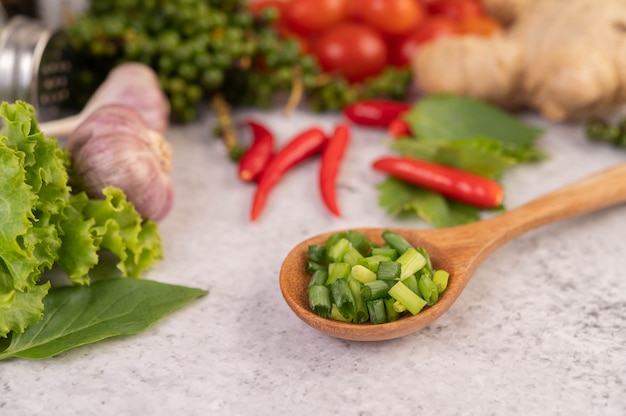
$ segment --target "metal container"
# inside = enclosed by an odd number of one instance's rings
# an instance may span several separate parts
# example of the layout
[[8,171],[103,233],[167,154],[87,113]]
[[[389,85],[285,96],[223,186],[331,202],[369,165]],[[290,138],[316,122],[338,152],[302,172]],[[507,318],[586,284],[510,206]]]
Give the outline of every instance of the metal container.
[[71,50],[66,34],[60,30],[53,30],[40,21],[20,16],[15,16],[0,31],[0,101],[7,101],[12,102],[18,100],[25,101],[33,105],[37,113],[38,120],[43,121],[56,119],[65,116],[64,104],[70,100],[69,77],[72,69]]

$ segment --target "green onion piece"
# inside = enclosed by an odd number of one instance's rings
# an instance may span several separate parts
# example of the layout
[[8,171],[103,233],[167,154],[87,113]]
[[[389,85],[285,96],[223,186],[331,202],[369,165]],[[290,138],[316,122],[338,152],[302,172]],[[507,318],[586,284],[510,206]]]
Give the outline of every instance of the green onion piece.
[[373,324],[379,324],[386,323],[387,320],[384,301],[381,299],[371,300],[366,302],[370,318],[370,322]]
[[384,240],[388,245],[396,250],[399,254],[403,254],[407,250],[413,247],[404,237],[397,233],[389,230],[385,230],[382,234]]
[[369,321],[369,314],[365,302],[360,294],[360,290],[362,285],[359,281],[354,278],[350,276],[347,280],[355,302],[355,314],[353,317],[353,322],[358,323],[363,323]]
[[408,248],[396,261],[400,263],[402,267],[400,279],[404,279],[420,270],[426,263],[426,259],[414,248]]
[[313,273],[309,282],[309,286],[308,287],[319,285],[324,286],[328,278],[328,273],[326,269],[324,270],[317,270]]
[[432,274],[433,271],[432,264],[429,254],[425,248],[421,246],[420,246],[418,247],[417,248],[418,252],[425,258],[426,262],[424,268],[430,272]]
[[351,268],[351,276],[363,284],[375,281],[376,279],[376,273],[375,273],[364,266],[357,264]]
[[308,293],[309,303],[311,308],[314,313],[318,315],[326,318],[330,318],[331,308],[331,302],[330,293],[329,289],[325,286],[318,285],[314,285],[308,289]]
[[340,262],[336,263],[332,263],[328,265],[328,277],[325,285],[331,285],[338,279],[342,279],[347,278],[350,274],[351,268],[350,264]]
[[437,288],[438,293],[440,294],[447,288],[449,277],[449,273],[445,270],[440,269],[435,271],[432,280],[435,285]]
[[380,255],[382,256],[389,257],[392,261],[397,259],[398,255],[398,252],[394,249],[390,247],[376,247],[371,250],[370,256],[375,256]]
[[344,255],[343,258],[343,262],[347,263],[353,266],[357,264],[358,260],[364,257],[355,247],[350,247]]
[[399,314],[404,312],[407,310],[406,308],[403,304],[396,300],[392,298],[390,299],[394,300],[393,305],[393,309]]
[[431,279],[425,274],[421,275],[418,281],[419,290],[423,298],[429,306],[430,306],[437,302],[438,298],[438,292],[437,288]]
[[410,312],[414,315],[420,312],[426,304],[425,300],[421,298],[401,282],[397,282],[389,291],[389,295],[399,302]]
[[326,249],[327,250],[340,240],[340,239],[345,238],[345,233],[341,232],[340,233],[336,233],[331,235],[327,240],[324,245]]
[[392,261],[389,257],[377,255],[378,256],[369,256],[358,260],[357,264],[363,265],[364,266],[375,273],[378,269],[379,263],[382,261]]
[[387,282],[380,280],[376,280],[364,284],[361,288],[361,296],[366,300],[371,300],[381,298],[387,296],[389,290],[389,286]]
[[418,279],[416,275],[412,275],[400,281],[404,284],[415,293],[419,296],[421,296],[420,289],[419,291]]
[[347,322],[351,322],[353,318],[349,317],[347,318],[342,315],[337,305],[333,303],[331,309],[329,318],[338,321]]
[[380,261],[378,269],[376,273],[376,277],[380,280],[395,280],[400,278],[401,274],[401,265],[399,262],[391,261]]
[[337,306],[342,316],[346,318],[352,318],[356,312],[356,307],[354,298],[351,291],[348,283],[346,279],[337,279],[332,285],[332,294],[334,302]]
[[353,230],[348,230],[346,234],[345,238],[349,240],[354,247],[363,255],[368,255],[371,251],[375,244],[367,238],[363,233]]
[[346,238],[341,238],[327,250],[327,256],[329,263],[336,262],[341,262],[345,254],[351,246],[351,244]]
[[323,270],[327,268],[325,265],[315,262],[311,260],[307,260],[305,267],[305,269],[307,273],[312,274],[317,270]]
[[399,312],[395,310],[394,305],[396,303],[395,299],[394,299],[390,297],[385,299],[384,300],[386,315],[387,322],[391,322],[397,320],[400,316]]
[[307,258],[312,261],[320,264],[324,264],[326,260],[326,250],[325,246],[321,245],[309,245],[307,252]]

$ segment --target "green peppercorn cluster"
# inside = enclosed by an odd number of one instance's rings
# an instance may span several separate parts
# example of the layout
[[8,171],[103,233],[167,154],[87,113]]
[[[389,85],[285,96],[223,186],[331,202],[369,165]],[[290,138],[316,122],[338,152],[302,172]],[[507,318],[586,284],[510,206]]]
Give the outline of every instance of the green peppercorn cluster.
[[296,82],[300,85],[306,102],[316,111],[335,110],[356,99],[375,97],[403,98],[409,82],[409,69],[390,69],[379,76],[358,85],[349,84],[341,77],[322,74],[314,56],[305,54],[296,40],[281,38],[272,25],[278,15],[276,9],[269,8],[256,17],[246,8],[247,0],[91,0],[88,11],[68,26],[68,32],[79,57],[76,61],[82,63],[76,70],[76,82],[84,86],[77,90],[89,91],[99,84],[114,65],[128,61],[138,61],[147,64],[157,72],[162,87],[170,100],[174,116],[182,122],[195,118],[199,103],[219,92],[231,106],[267,107],[273,104],[278,93],[291,93]]
[[626,118],[625,118],[615,123],[600,119],[595,119],[586,123],[586,134],[589,139],[596,141],[609,143],[619,147],[626,147]]

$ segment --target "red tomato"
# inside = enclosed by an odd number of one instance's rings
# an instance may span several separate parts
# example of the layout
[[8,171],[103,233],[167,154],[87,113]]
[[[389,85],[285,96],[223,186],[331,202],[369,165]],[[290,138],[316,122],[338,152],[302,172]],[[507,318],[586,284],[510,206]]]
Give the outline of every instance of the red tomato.
[[441,37],[453,35],[461,33],[459,24],[449,19],[442,17],[430,17],[424,21],[411,33],[392,42],[390,48],[390,61],[392,65],[404,67],[409,65],[413,55],[419,46],[425,43]]
[[420,3],[414,0],[360,0],[360,15],[364,21],[384,35],[400,35],[405,34],[413,30],[424,17],[425,12]]
[[319,38],[315,48],[315,53],[322,68],[325,72],[336,72],[344,75],[349,82],[356,82],[361,81],[368,77],[379,74],[385,67],[387,63],[387,48],[382,36],[373,29],[362,23],[350,22],[342,22],[323,33]]
[[285,17],[286,21],[292,30],[302,35],[308,36],[320,33],[335,24],[343,20],[347,17],[349,7],[348,0],[291,0],[285,10]]
[[472,16],[480,16],[484,14],[480,0],[432,0],[428,2],[426,7],[428,14],[433,15],[444,16],[452,19],[459,20]]

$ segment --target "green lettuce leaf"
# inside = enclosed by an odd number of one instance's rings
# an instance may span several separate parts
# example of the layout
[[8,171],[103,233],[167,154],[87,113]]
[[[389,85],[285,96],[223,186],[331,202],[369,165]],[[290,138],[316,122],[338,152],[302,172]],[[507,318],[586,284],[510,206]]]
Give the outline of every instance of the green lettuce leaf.
[[162,248],[157,226],[154,222],[143,220],[121,190],[114,188],[105,189],[105,199],[91,199],[82,193],[72,195],[68,180],[69,156],[66,150],[60,148],[56,140],[45,136],[38,128],[33,107],[26,103],[18,101],[12,104],[5,102],[0,104],[2,127],[0,131],[0,214],[3,222],[0,228],[0,339],[12,333],[21,333],[30,325],[40,320],[45,313],[44,306],[49,284],[40,284],[42,273],[57,264],[66,272],[73,283],[87,286],[91,281],[89,274],[100,262],[104,253],[113,253],[119,260],[118,267],[122,276],[139,277],[141,272],[162,258]]
[[207,293],[203,290],[142,279],[127,279],[114,278],[96,281],[91,286],[71,286],[52,289],[44,301],[46,312],[42,320],[30,326],[21,334],[13,333],[10,338],[0,342],[0,360],[10,357],[17,357],[39,359],[51,357],[69,349],[111,337],[138,333],[150,327],[153,323]]

